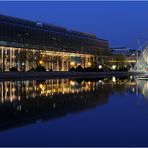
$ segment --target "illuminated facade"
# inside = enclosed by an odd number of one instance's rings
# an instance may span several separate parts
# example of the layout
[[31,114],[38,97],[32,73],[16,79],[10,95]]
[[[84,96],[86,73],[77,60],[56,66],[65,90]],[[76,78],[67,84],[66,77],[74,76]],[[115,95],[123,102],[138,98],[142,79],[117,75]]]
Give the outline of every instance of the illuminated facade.
[[137,58],[140,53],[140,50],[139,49],[135,49],[124,47],[113,47],[115,48],[110,48],[110,50],[112,54],[111,59],[110,58],[109,62],[111,66],[110,66],[113,70],[125,67],[128,69],[132,69],[131,68],[133,69],[134,66],[137,61]]
[[55,71],[66,71],[73,67],[80,65],[83,67],[91,67],[96,65],[97,56],[101,57],[108,54],[108,40],[98,39],[95,35],[76,31],[71,31],[66,29],[66,28],[48,24],[37,22],[29,21],[8,16],[0,15],[0,71],[8,71],[12,67],[17,67],[19,71],[27,71],[31,69],[31,68],[35,68],[39,64],[44,66],[47,71],[51,69]]

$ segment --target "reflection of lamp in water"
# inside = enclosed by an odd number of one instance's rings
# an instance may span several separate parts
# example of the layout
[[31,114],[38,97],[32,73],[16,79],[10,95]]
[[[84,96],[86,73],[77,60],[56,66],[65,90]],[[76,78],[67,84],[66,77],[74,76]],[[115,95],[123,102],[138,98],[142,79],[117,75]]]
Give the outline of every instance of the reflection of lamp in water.
[[40,83],[39,88],[42,89],[43,87],[42,83],[41,85]]
[[115,70],[116,69],[116,65],[112,65],[112,69]]
[[99,69],[102,69],[102,65],[99,65]]
[[148,82],[146,82],[143,86],[142,92],[146,99],[148,99]]
[[45,90],[45,88],[43,84],[40,84],[39,87],[41,90]]
[[89,85],[92,83],[89,81],[88,84]]
[[116,79],[113,75],[112,80],[114,82],[116,82]]
[[15,92],[15,88],[12,88],[12,92]]
[[73,87],[75,85],[75,81],[70,81],[70,83]]

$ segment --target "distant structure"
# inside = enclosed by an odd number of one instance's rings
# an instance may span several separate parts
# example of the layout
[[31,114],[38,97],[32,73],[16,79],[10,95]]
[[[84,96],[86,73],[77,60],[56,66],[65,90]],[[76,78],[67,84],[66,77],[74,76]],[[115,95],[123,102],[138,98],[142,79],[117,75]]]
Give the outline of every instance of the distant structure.
[[108,45],[108,41],[106,40],[97,38],[96,35],[77,31],[71,30],[67,30],[66,28],[44,23],[40,22],[30,21],[12,17],[8,16],[0,15],[0,71],[9,71],[10,68],[15,67],[20,71],[27,71],[34,68],[38,65],[44,66],[47,71],[51,69],[55,71],[66,71],[73,67],[80,65],[84,68],[85,67],[92,67],[97,65],[98,56],[102,57],[109,54]]
[[148,44],[146,44],[143,48],[139,57],[134,67],[134,71],[148,72]]
[[113,47],[109,49],[111,50],[110,51],[112,55],[113,58],[114,56],[114,60],[112,60],[112,64],[114,62],[113,68],[114,66],[114,68],[116,67],[120,68],[121,67],[127,67],[129,69],[133,69],[135,64],[136,63],[139,56],[141,52],[141,50],[137,49],[130,48],[124,47]]
[[134,53],[138,50],[136,49],[124,47],[112,47],[114,48],[110,48],[112,54],[119,55],[117,54],[122,54],[126,56],[131,56],[132,54],[136,54]]

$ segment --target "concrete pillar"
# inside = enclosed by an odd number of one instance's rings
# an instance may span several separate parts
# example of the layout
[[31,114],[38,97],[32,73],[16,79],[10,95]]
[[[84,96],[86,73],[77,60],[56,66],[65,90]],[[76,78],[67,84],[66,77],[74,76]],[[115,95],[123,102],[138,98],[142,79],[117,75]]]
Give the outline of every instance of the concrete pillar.
[[32,52],[33,56],[33,68],[35,68],[35,56],[34,51],[35,53],[34,49],[32,50],[33,54]]
[[51,57],[51,66],[52,70],[54,70],[53,67],[53,57]]
[[13,63],[12,62],[12,48],[9,48],[9,55],[10,53],[9,58],[9,70],[11,68]]
[[3,47],[1,51],[2,51],[2,57],[1,56],[2,60],[2,71],[4,71],[4,56],[3,55],[4,55],[3,51]]
[[21,69],[21,65],[22,67],[20,60],[20,48],[19,48],[17,53],[18,55],[17,54],[17,59],[18,65],[17,63],[18,67],[19,72]]
[[27,49],[25,49],[26,58],[25,61],[25,71],[28,71],[29,70],[27,57]]
[[3,104],[4,101],[4,82],[1,82],[1,91],[2,89],[1,94],[1,100]]
[[64,56],[62,56],[62,71],[64,71]]
[[57,65],[56,70],[59,71],[59,57],[57,57]]

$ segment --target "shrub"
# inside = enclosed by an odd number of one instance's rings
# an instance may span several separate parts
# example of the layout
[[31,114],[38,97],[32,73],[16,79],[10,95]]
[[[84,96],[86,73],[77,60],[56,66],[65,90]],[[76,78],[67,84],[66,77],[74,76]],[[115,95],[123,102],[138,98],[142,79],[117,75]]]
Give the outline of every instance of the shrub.
[[125,67],[121,68],[120,68],[117,70],[122,72],[124,71],[127,72],[129,70]]
[[73,66],[70,70],[69,68],[69,71],[76,71],[76,70]]
[[90,67],[88,67],[83,69],[85,70],[83,71],[88,72],[98,72],[103,70],[101,69],[99,69],[95,67],[94,68]]
[[105,67],[104,69],[102,68],[97,70],[99,72],[105,72],[106,71]]
[[10,71],[17,71],[19,70],[15,67],[13,67],[8,70]]
[[46,71],[46,70],[44,66],[43,66],[40,65],[36,67],[35,71],[40,72]]
[[94,70],[92,68],[88,67],[83,69],[85,70],[83,71],[88,72],[92,72]]
[[80,66],[82,65],[80,65],[76,67],[76,71],[79,72],[84,72],[84,69]]

